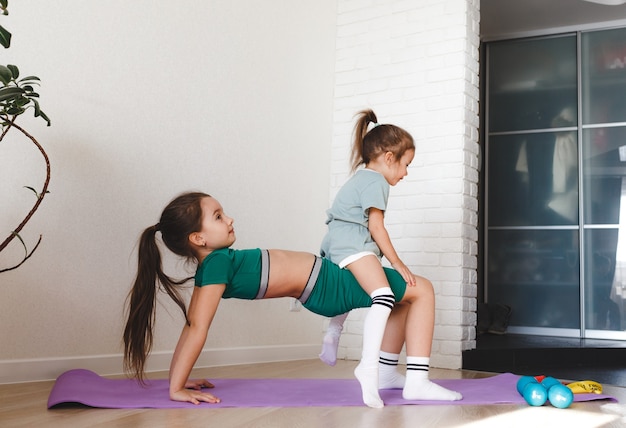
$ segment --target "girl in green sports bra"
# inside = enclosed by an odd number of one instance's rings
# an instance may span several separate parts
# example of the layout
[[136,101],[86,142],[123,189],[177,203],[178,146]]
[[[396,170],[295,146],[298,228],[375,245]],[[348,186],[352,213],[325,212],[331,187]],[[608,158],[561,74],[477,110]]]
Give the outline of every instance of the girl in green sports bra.
[[[138,273],[129,294],[128,317],[124,332],[124,360],[126,370],[139,380],[143,380],[146,357],[152,348],[153,328],[157,288],[161,287],[182,310],[187,321],[182,331],[171,362],[169,395],[171,400],[179,401],[216,403],[220,399],[201,388],[213,386],[205,379],[189,380],[189,375],[203,348],[213,318],[221,298],[259,299],[292,297],[300,300],[306,308],[321,315],[332,316],[355,308],[371,306],[371,298],[361,288],[350,272],[310,253],[282,250],[234,250],[230,248],[235,241],[233,219],[227,216],[217,200],[203,193],[185,193],[174,199],[163,211],[159,223],[146,229],[141,235],[138,253]],[[397,301],[388,322],[382,349],[387,352],[399,353],[406,340],[407,356],[430,356],[434,324],[434,294],[431,283],[427,279],[415,276],[416,286],[407,288],[401,276],[391,269],[385,270]],[[188,279],[177,281],[167,276],[162,270],[160,252],[156,242],[157,231],[169,250],[180,256],[196,262],[198,267],[195,277],[195,286],[187,309],[178,288]],[[461,400],[460,394],[441,387],[426,378],[401,385],[391,385],[397,377],[392,375],[390,379],[380,379],[393,387],[403,387],[403,398],[410,400]]]

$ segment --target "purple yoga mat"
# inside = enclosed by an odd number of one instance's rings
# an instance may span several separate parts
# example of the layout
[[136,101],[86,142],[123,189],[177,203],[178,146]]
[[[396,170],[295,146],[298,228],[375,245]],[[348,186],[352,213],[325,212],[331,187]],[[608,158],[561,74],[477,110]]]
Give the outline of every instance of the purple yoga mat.
[[[215,404],[201,403],[199,407],[224,408],[229,407],[311,407],[364,406],[358,381],[351,379],[219,379],[209,379],[216,387],[209,392],[221,399],[221,403]],[[89,370],[78,369],[65,372],[57,379],[49,395],[48,408],[65,403],[78,403],[92,407],[103,408],[175,408],[198,407],[190,403],[177,402],[169,400],[168,387],[168,379],[150,380],[145,388],[132,379],[106,379]],[[452,404],[473,405],[525,403],[516,390],[517,375],[507,373],[483,379],[450,379],[432,380],[442,386],[462,393],[463,399],[455,402],[443,401],[408,401],[403,399],[401,390],[381,390],[380,395],[386,405],[431,404],[448,405]],[[618,401],[611,396],[596,394],[575,394],[575,402],[606,399],[613,401]]]

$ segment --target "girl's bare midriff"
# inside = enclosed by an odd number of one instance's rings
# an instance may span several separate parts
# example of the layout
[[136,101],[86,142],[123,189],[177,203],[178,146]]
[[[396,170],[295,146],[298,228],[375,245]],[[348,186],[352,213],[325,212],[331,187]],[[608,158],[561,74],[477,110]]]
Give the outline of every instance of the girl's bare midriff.
[[316,257],[312,253],[281,250],[274,250],[269,250],[270,266],[269,285],[265,298],[281,297],[288,296],[298,298],[301,294],[309,278]]

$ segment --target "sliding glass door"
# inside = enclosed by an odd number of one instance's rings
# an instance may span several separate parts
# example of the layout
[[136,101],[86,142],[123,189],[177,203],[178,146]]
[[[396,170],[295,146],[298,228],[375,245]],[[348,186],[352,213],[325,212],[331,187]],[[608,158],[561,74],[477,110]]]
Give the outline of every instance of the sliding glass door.
[[486,302],[508,304],[512,309],[509,330],[513,332],[580,337],[626,339],[626,138],[626,29],[616,29],[487,43],[486,92],[487,113],[485,143],[486,152],[484,266]]

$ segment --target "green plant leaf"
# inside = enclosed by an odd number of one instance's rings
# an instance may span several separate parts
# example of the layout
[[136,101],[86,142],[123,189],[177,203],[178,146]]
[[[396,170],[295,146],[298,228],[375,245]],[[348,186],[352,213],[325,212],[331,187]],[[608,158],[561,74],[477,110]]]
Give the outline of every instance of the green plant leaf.
[[28,76],[19,80],[19,83],[24,83],[28,82],[36,84],[38,84],[39,81],[40,83],[40,79],[38,77],[34,76]]
[[24,241],[20,235],[14,231],[11,233],[16,236],[20,242],[21,242],[26,254],[28,254],[28,249]]
[[35,111],[34,116],[37,117],[41,115],[41,111],[40,106],[37,100],[32,100],[34,105],[34,109]]
[[23,187],[30,190],[38,197],[39,197],[38,193],[33,187],[29,186],[25,186]]
[[22,88],[17,87],[2,87],[4,88],[0,88],[0,102],[6,101],[8,100],[15,99],[23,95],[24,91]]
[[33,99],[32,102],[33,102],[35,111],[34,116],[36,117],[40,117],[46,121],[47,122],[47,126],[51,126],[51,122],[47,115],[42,111],[41,110],[38,101]]
[[15,106],[13,106],[6,109],[6,114],[10,115],[11,116],[17,116],[22,114],[26,111],[24,110],[26,109]]
[[25,97],[18,97],[14,102],[15,105],[18,106],[22,107],[28,105],[31,101],[29,98]]
[[[42,111],[40,109],[40,117],[46,121],[47,122],[47,126],[51,126],[51,121],[47,115]],[[48,193],[47,191],[46,193]]]
[[9,64],[7,67],[11,72],[12,76],[14,80],[18,78],[19,76],[19,70],[17,66]]
[[0,80],[5,86],[9,84],[11,82],[11,78],[12,74],[11,72],[6,66],[0,65]]
[[8,48],[10,47],[11,37],[11,33],[4,28],[4,27],[0,26],[0,46],[1,44],[4,48]]
[[[38,199],[44,198],[42,197],[44,196],[37,191],[37,190],[30,186],[23,186],[23,187],[32,191]],[[50,191],[46,190],[45,194],[51,193],[50,192]]]

